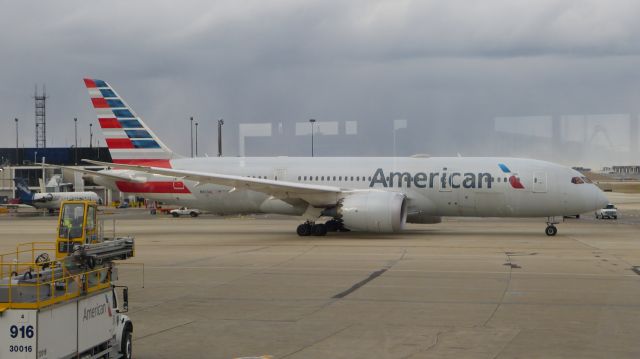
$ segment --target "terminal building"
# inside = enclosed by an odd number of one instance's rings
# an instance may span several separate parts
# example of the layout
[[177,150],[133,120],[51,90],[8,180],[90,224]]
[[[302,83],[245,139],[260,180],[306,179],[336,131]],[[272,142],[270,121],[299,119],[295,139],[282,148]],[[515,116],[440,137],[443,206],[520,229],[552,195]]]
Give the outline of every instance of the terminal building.
[[26,179],[30,189],[34,192],[92,191],[98,194],[105,204],[120,200],[120,192],[112,193],[111,189],[86,181],[81,173],[54,168],[41,166],[43,162],[47,164],[70,166],[76,166],[93,170],[99,170],[104,168],[97,166],[82,166],[82,159],[88,159],[111,162],[111,157],[107,147],[82,147],[72,148],[0,148],[0,203],[5,203],[16,197],[14,179],[16,177]]

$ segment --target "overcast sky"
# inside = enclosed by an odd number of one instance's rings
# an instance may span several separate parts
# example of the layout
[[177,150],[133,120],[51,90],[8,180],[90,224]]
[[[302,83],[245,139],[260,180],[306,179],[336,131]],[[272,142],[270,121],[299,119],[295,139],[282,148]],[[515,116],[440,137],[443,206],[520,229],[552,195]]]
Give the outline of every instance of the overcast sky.
[[[491,125],[492,117],[597,114],[633,114],[640,110],[640,1],[586,0],[564,1],[536,0],[348,1],[242,1],[1,1],[0,24],[0,147],[15,147],[14,117],[20,118],[21,141],[32,147],[34,130],[33,85],[46,83],[48,95],[48,146],[73,145],[73,117],[78,117],[83,145],[88,142],[88,122],[97,123],[82,81],[85,76],[107,80],[161,138],[177,152],[188,153],[188,117],[192,115],[201,122],[200,133],[215,135],[215,120],[223,117],[229,126],[245,122],[300,122],[312,117],[328,121],[358,121],[358,127],[383,128],[379,138],[371,135],[370,142],[381,141],[393,118],[407,118],[409,127],[451,138],[451,146],[439,149],[452,155],[481,147],[474,133],[477,127]],[[216,144],[201,137],[202,152],[216,153]],[[237,139],[231,137],[225,145],[230,154],[237,153]],[[407,148],[435,152],[427,146],[413,144]],[[345,146],[344,154],[357,152]]]

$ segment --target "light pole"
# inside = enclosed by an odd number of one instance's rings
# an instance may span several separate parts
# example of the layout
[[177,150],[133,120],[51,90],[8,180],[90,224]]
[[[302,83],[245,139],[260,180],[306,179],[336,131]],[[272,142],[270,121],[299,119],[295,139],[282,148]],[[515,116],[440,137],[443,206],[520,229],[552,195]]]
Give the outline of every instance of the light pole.
[[224,121],[225,120],[221,119],[219,120],[218,121],[218,157],[221,157],[222,155],[222,127],[224,123]]
[[190,148],[191,156],[192,158],[194,154],[193,149],[193,117],[190,117]]
[[314,157],[314,123],[317,121],[314,119],[309,119],[309,121],[311,125],[311,157]]
[[77,149],[78,145],[77,132],[77,118],[74,118],[74,132],[75,136],[74,155],[74,159],[76,166],[77,164]]
[[18,118],[15,118],[16,136],[16,165],[20,164],[19,163],[19,141],[18,143],[19,135],[18,122],[19,122]]
[[195,155],[197,158],[198,154],[198,122],[196,122],[195,125]]

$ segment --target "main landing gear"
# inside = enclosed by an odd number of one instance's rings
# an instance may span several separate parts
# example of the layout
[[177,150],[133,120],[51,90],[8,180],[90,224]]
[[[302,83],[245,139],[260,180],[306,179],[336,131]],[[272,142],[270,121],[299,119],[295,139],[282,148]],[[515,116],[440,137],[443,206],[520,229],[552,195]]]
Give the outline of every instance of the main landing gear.
[[554,226],[560,222],[554,221],[552,217],[549,217],[547,221],[547,226],[545,230],[545,234],[548,236],[556,236],[558,229]]
[[345,232],[349,231],[343,224],[340,220],[332,219],[324,223],[317,223],[310,221],[300,224],[297,228],[297,234],[300,236],[325,236],[329,232]]
[[302,224],[297,227],[297,234],[300,236],[312,236],[310,235],[318,236],[322,236],[326,235],[327,231],[327,226],[324,224],[316,224],[313,222],[308,221]]

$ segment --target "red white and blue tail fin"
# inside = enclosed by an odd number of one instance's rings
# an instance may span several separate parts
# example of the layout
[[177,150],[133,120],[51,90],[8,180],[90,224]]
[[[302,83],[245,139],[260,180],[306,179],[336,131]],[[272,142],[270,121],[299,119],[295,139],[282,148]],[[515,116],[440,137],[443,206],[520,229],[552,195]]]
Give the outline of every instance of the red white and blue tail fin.
[[93,106],[97,113],[98,120],[114,163],[129,164],[170,168],[170,160],[179,157],[164,144],[111,87],[105,81],[94,79],[83,79],[88,90]]

